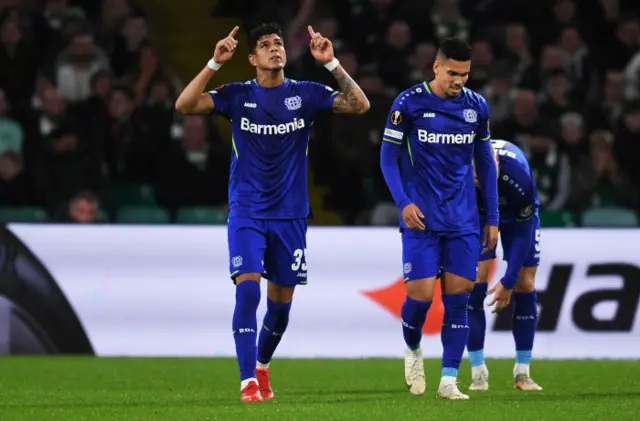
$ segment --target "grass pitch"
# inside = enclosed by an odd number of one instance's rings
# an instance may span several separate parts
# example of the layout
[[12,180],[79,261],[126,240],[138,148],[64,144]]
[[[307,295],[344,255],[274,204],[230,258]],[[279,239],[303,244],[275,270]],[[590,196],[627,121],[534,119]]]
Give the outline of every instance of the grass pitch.
[[[404,385],[402,360],[276,360],[272,365],[272,381],[276,397],[274,401],[244,405],[239,399],[239,382],[236,361],[231,359],[162,359],[47,357],[25,358],[0,358],[0,420],[128,421],[137,420],[218,420],[222,421],[251,420],[352,421],[469,420],[530,420],[534,421],[640,419],[640,361],[533,361],[532,375],[545,391],[526,393],[514,390],[511,378],[512,360],[489,360],[490,388],[489,392],[470,392],[471,401],[438,401],[435,397],[440,371],[440,361],[425,360],[428,388],[423,397],[410,397]],[[468,361],[464,361],[459,378],[459,386],[464,392],[469,384],[470,371]]]

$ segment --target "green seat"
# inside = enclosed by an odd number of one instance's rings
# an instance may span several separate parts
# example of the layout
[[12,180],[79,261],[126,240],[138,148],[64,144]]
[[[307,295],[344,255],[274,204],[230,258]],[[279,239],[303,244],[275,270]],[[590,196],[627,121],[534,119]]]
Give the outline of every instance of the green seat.
[[583,212],[581,218],[581,224],[585,227],[634,227],[639,225],[639,219],[637,213],[630,209],[615,207],[604,207],[602,208],[595,208],[589,209]]
[[5,222],[20,222],[24,223],[45,222],[50,221],[50,218],[45,209],[38,207],[2,207],[0,210],[0,221]]
[[176,222],[182,224],[193,224],[216,225],[222,225],[226,224],[227,218],[227,212],[225,209],[216,207],[185,207],[178,210],[176,217]]
[[98,212],[97,222],[100,223],[109,223],[110,221],[110,217],[107,211],[103,209],[99,209]]
[[169,223],[171,218],[168,212],[160,207],[150,206],[125,206],[118,209],[116,213],[116,222],[120,223],[135,224],[162,224]]
[[552,211],[540,211],[540,223],[542,228],[549,227],[570,227],[575,226],[575,220],[573,216],[569,211],[563,210],[556,210]]
[[114,207],[127,206],[148,206],[157,204],[154,190],[152,186],[145,184],[125,184],[121,185],[115,186],[112,192],[110,200]]

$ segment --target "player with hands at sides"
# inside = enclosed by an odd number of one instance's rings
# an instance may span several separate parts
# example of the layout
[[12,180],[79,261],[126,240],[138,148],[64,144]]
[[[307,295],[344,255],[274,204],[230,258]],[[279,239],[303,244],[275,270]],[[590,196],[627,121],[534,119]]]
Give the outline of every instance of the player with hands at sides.
[[[228,234],[230,275],[236,287],[232,328],[240,374],[242,402],[255,402],[274,397],[268,370],[272,357],[287,327],[295,286],[307,283],[306,238],[307,220],[311,215],[308,198],[308,141],[314,119],[319,112],[332,109],[336,113],[362,114],[369,110],[369,102],[362,90],[344,70],[335,57],[331,41],[308,26],[311,53],[335,78],[341,92],[319,83],[293,80],[285,77],[286,51],[281,28],[275,23],[262,23],[249,33],[249,63],[256,68],[256,79],[227,84],[207,92],[206,87],[211,78],[233,57],[238,45],[236,38],[239,28],[235,27],[228,36],[217,43],[213,57],[203,69],[186,87],[176,101],[177,110],[185,114],[217,114],[226,117],[232,124],[232,150],[229,186],[229,209]],[[267,311],[258,336],[257,309],[261,298],[260,279],[267,279]]]
[[[445,312],[441,335],[443,348],[442,371],[437,394],[439,398],[455,400],[468,399],[457,387],[457,375],[468,336],[467,304],[475,280],[481,244],[485,251],[494,249],[498,238],[498,213],[497,172],[490,143],[489,112],[485,98],[464,86],[470,74],[471,48],[464,40],[449,38],[441,42],[434,65],[434,79],[412,87],[401,93],[394,101],[384,129],[380,161],[382,173],[399,210],[406,298],[401,311],[403,336],[407,347],[405,351],[405,380],[411,394],[420,395],[425,392],[426,385],[421,344],[422,329],[433,298],[437,278],[442,268],[443,302]],[[486,209],[486,221],[482,238],[474,182],[474,159]]]

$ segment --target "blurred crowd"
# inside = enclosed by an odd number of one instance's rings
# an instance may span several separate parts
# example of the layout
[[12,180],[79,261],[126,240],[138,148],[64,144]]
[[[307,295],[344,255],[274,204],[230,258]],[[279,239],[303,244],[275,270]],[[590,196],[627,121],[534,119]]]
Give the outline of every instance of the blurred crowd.
[[97,219],[97,207],[106,207],[120,186],[141,184],[152,186],[158,203],[171,211],[185,205],[225,205],[228,174],[228,154],[211,121],[204,117],[182,118],[174,112],[174,101],[183,84],[165,63],[152,41],[144,13],[128,0],[0,0],[0,206],[42,206],[55,218],[62,221],[92,221]]
[[[627,0],[219,0],[211,17],[241,17],[245,29],[265,20],[280,22],[285,30],[288,58],[287,77],[321,82],[338,88],[328,71],[314,61],[308,50],[307,23],[332,40],[339,60],[370,97],[372,111],[360,116],[324,114],[317,120],[309,154],[316,184],[327,186],[326,207],[339,213],[347,224],[396,224],[397,214],[378,166],[381,135],[391,104],[398,92],[432,77],[432,66],[439,39],[450,35],[465,38],[473,46],[472,72],[467,86],[484,95],[490,106],[493,138],[513,141],[525,150],[537,179],[543,210],[566,209],[577,213],[596,206],[619,206],[640,211],[640,167],[635,162],[640,153],[640,1]],[[173,102],[188,75],[179,78],[167,66],[153,42],[144,13],[128,0],[0,0],[0,206],[39,205],[63,220],[77,220],[68,204],[93,203],[93,208],[109,201],[113,190],[122,185],[140,183],[152,185],[159,204],[173,212],[184,205],[226,206],[230,143],[221,138],[214,123],[206,117],[181,117],[174,112]]]

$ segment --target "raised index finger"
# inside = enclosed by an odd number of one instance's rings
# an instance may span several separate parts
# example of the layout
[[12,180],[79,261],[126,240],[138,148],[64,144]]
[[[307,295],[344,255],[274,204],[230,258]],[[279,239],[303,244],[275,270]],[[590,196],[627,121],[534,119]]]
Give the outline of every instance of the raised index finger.
[[309,35],[313,38],[316,34],[311,25],[308,25],[308,31]]
[[239,29],[239,26],[235,26],[229,34],[228,37],[234,38],[233,37],[235,36]]

